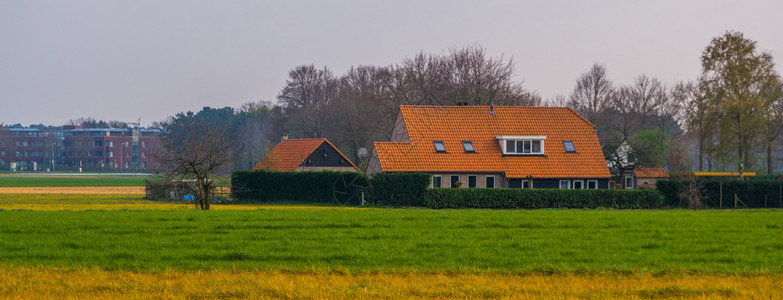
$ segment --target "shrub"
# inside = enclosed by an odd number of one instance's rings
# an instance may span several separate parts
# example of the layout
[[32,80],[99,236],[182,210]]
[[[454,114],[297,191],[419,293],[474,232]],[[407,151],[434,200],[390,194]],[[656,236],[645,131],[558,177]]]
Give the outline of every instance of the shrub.
[[[700,195],[702,200],[707,207],[717,208],[722,206],[725,208],[734,207],[734,194],[748,207],[753,208],[776,207],[781,207],[781,200],[783,185],[783,181],[767,180],[753,180],[745,181],[721,179],[698,179],[697,182],[701,188]],[[673,206],[683,206],[683,202],[680,196],[684,188],[692,182],[688,180],[670,179],[672,180],[659,180],[656,184],[657,188],[664,195],[667,205]],[[738,207],[744,207],[741,203]]]
[[596,208],[600,207],[622,209],[659,208],[663,206],[664,202],[662,194],[655,190],[571,190],[549,189],[468,189],[436,188],[427,190],[426,206],[432,208],[522,208],[526,209],[539,208]]
[[424,173],[378,173],[373,175],[371,180],[372,190],[372,199],[375,204],[395,206],[425,206],[426,191],[431,181],[431,175]]
[[[344,180],[359,186],[369,186],[369,180],[363,173],[326,171],[314,172],[283,172],[263,170],[255,170],[251,171],[237,171],[232,174],[232,195],[237,203],[280,202],[312,202],[331,203],[335,202],[333,195],[336,182]],[[360,199],[357,197],[348,204],[359,204]]]

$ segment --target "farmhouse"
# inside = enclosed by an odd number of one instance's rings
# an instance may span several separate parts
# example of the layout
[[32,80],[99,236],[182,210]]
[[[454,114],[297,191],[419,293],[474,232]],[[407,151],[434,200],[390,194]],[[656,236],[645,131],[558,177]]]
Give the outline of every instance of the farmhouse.
[[361,171],[332,144],[326,138],[300,139],[288,139],[287,135],[283,133],[281,143],[275,146],[252,170],[262,169],[280,171],[320,171],[324,170],[357,172]]
[[425,172],[433,175],[432,187],[528,188],[601,189],[608,188],[610,174],[595,131],[595,126],[569,108],[482,106],[401,106],[391,134],[390,142],[376,142],[367,168],[367,173],[390,172]]
[[633,180],[626,183],[626,188],[653,188],[658,180],[666,179],[670,178],[668,172],[663,168],[635,168],[633,171]]

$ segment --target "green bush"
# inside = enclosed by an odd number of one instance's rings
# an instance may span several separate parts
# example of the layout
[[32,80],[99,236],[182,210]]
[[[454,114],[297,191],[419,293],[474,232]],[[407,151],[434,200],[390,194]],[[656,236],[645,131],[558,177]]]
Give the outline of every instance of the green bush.
[[[365,187],[369,186],[369,180],[363,173],[326,171],[314,172],[283,172],[263,170],[255,170],[253,171],[237,171],[232,174],[232,195],[237,203],[282,202],[309,202],[332,203],[336,202],[333,196],[336,183],[346,182],[350,184]],[[355,197],[349,204],[360,204],[360,197]]]
[[[716,208],[721,207],[721,201],[724,208],[734,208],[734,194],[749,208],[781,207],[781,189],[783,189],[783,181],[767,180],[759,180],[755,179],[746,181],[719,179],[700,179],[696,182],[699,184],[701,192],[701,199],[704,205],[711,208]],[[673,207],[678,206],[682,206],[680,196],[684,188],[691,183],[687,180],[672,179],[670,180],[660,180],[656,182],[656,187],[664,195],[666,204]],[[744,207],[741,203],[738,207]]]
[[622,209],[659,208],[664,206],[663,196],[660,192],[653,190],[571,190],[549,189],[466,189],[436,188],[427,190],[426,206],[432,208],[519,208],[527,209],[540,208],[596,208],[600,207]]
[[372,199],[375,204],[394,206],[425,206],[426,191],[431,181],[432,175],[424,173],[379,173],[373,175],[371,180],[372,188]]

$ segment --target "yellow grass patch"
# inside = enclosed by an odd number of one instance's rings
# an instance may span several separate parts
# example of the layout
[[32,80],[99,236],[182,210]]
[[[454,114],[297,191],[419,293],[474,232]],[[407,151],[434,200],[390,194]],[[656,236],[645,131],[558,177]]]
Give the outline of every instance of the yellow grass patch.
[[115,194],[138,195],[145,195],[145,187],[0,187],[0,194]]
[[42,267],[16,267],[0,266],[0,298],[20,299],[41,298],[85,299],[94,298],[145,298],[168,299],[203,298],[293,298],[297,299],[354,298],[374,299],[385,298],[482,298],[563,299],[591,298],[610,299],[645,299],[666,298],[689,299],[780,299],[783,295],[782,275],[750,275],[744,276],[704,274],[678,274],[658,276],[645,273],[625,275],[588,275],[566,274],[551,275],[463,274],[381,273],[335,273],[234,270],[188,271],[173,270],[156,272],[110,271],[96,269],[82,269],[70,270]]
[[[47,211],[70,210],[74,211],[89,210],[193,210],[198,209],[194,204],[153,201],[144,199],[142,195],[112,194],[33,194],[26,193],[16,194],[6,194],[0,193],[0,209],[11,210],[30,210]],[[224,205],[210,205],[211,210],[247,210],[270,209],[305,209],[309,210],[330,209],[364,209],[353,207],[315,206],[301,205],[259,204]]]

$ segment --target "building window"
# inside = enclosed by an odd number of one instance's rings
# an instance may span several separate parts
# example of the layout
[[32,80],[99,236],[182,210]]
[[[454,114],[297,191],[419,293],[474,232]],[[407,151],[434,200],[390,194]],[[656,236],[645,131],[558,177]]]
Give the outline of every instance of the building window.
[[106,143],[106,147],[113,147],[113,141],[107,141]]
[[501,146],[503,146],[503,154],[509,154],[538,155],[544,154],[544,142],[545,136],[500,136],[496,137],[501,141]]
[[146,162],[142,162],[142,168],[146,168]]
[[450,187],[453,188],[458,188],[461,183],[460,180],[460,176],[458,175],[452,175],[450,179]]
[[495,188],[495,176],[486,176],[485,181],[485,187],[488,188]]
[[146,158],[147,157],[146,152],[141,152],[142,158]]
[[523,189],[530,188],[531,188],[530,186],[530,182],[527,180],[522,180],[522,187]]
[[584,189],[584,181],[582,180],[574,180],[573,183],[573,188],[576,189]]
[[129,162],[125,162],[125,168],[129,168]]
[[566,152],[572,153],[576,152],[572,141],[563,141],[563,142]]
[[632,189],[634,188],[633,181],[633,177],[629,176],[628,176],[626,177],[625,178],[625,188],[628,189]]
[[114,157],[113,152],[111,151],[107,151],[106,153],[106,157]]
[[142,147],[146,148],[147,146],[146,145],[146,141],[142,141],[141,144],[142,142]]
[[477,176],[475,175],[469,175],[468,178],[468,187],[471,188],[476,188],[477,186]]
[[587,180],[587,189],[597,189],[597,180]]
[[472,143],[472,141],[464,141],[462,142],[466,153],[475,153],[475,151],[474,147]]
[[433,141],[434,146],[437,153],[438,152],[445,153],[446,151],[443,141]]
[[434,175],[432,181],[433,179],[432,184],[433,188],[441,188],[442,186],[442,176],[438,175]]
[[571,188],[570,181],[568,180],[560,180],[559,183],[560,189],[569,189]]

